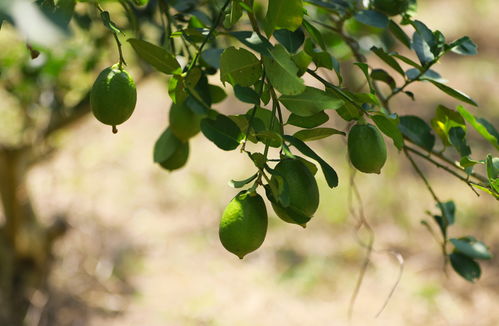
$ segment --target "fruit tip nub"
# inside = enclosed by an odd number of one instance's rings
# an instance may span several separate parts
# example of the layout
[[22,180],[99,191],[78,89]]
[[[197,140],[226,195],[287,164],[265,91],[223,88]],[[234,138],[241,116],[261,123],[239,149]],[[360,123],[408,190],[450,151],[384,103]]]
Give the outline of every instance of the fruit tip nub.
[[112,133],[115,134],[119,131],[118,130],[115,124],[114,126],[113,124],[112,129]]

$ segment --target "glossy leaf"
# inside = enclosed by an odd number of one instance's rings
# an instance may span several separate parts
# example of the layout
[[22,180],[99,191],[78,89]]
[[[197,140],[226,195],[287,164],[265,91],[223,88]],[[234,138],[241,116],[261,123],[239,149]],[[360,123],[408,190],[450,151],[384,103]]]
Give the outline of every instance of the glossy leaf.
[[221,56],[220,67],[220,77],[222,82],[228,82],[232,85],[250,86],[257,82],[261,76],[262,71],[262,67],[260,62],[254,54],[249,51],[242,48],[238,49],[234,47],[230,47],[225,49]]
[[257,178],[258,174],[256,172],[255,174],[248,178],[243,180],[238,181],[234,180],[230,180],[228,184],[232,187],[238,189],[236,188],[241,188],[243,187]]
[[266,34],[270,37],[274,30],[279,28],[286,29],[293,31],[297,30],[301,26],[303,18],[304,12],[303,4],[302,0],[268,0],[268,7],[265,19],[266,24],[264,28]]
[[306,87],[305,91],[298,95],[284,95],[279,98],[279,100],[288,110],[297,115],[306,117],[314,115],[326,109],[336,109],[342,106],[344,102],[330,93],[311,87]]
[[378,28],[385,28],[389,25],[389,20],[387,16],[377,11],[371,10],[364,10],[360,11],[354,16],[357,21],[370,26]]
[[258,95],[252,88],[235,85],[234,88],[234,93],[237,98],[242,102],[257,105],[261,102]]
[[481,277],[481,270],[479,265],[472,259],[462,254],[458,253],[452,253],[450,256],[451,265],[455,271],[465,279],[471,282],[474,282]]
[[311,116],[305,117],[300,116],[293,113],[289,116],[287,123],[288,124],[303,128],[314,128],[319,126],[323,124],[329,120],[329,116],[323,111],[320,112]]
[[477,46],[468,36],[465,36],[451,43],[449,47],[452,52],[462,55],[475,55],[478,53]]
[[471,150],[467,143],[465,136],[466,134],[465,130],[461,127],[452,127],[449,131],[449,138],[450,142],[462,157],[465,157],[471,155]]
[[457,239],[455,238],[450,239],[450,241],[458,252],[470,258],[477,259],[482,259],[487,260],[493,258],[487,247],[483,242],[479,241],[472,237],[465,237]]
[[268,40],[262,36],[254,32],[246,31],[239,31],[235,32],[228,33],[232,36],[239,40],[243,44],[249,48],[261,54],[265,55],[269,55],[272,48],[272,44]]
[[156,142],[154,146],[153,159],[155,163],[160,163],[165,161],[169,159],[180,145],[180,141],[177,137],[176,138],[168,127],[160,136]]
[[319,156],[307,145],[302,141],[292,136],[284,136],[284,139],[287,141],[303,154],[313,159],[319,163],[329,187],[332,188],[336,187],[338,184],[338,177],[334,169],[325,161]]
[[388,27],[391,33],[403,44],[408,48],[412,47],[411,46],[411,42],[410,38],[399,26],[399,25],[392,20],[390,20],[389,23]]
[[282,45],[277,45],[271,52],[271,57],[266,56],[263,58],[266,74],[272,85],[281,93],[285,95],[296,95],[302,93],[305,89],[304,81],[297,76],[298,68],[289,54]]
[[243,136],[241,131],[235,122],[234,122],[228,117],[221,114],[218,114],[215,119],[206,118],[201,121],[201,130],[205,137],[211,141],[218,147],[223,150],[229,151],[237,148]]
[[296,53],[301,46],[304,42],[305,36],[303,32],[300,28],[295,31],[292,31],[285,29],[276,30],[273,35],[287,50],[288,52],[292,53]]
[[402,133],[402,134],[413,142],[422,147],[428,151],[432,150],[435,143],[435,136],[431,133],[431,129],[425,121],[418,117],[409,115],[400,117],[399,129]]
[[403,135],[402,134],[398,127],[398,120],[390,118],[380,114],[378,115],[374,115],[370,117],[375,123],[378,128],[384,134],[392,139],[394,144],[398,150],[402,149],[404,145]]
[[445,106],[439,105],[436,110],[435,117],[431,121],[432,127],[436,133],[440,138],[445,146],[450,146],[451,144],[449,138],[449,130],[453,127],[460,127],[466,130],[465,122],[461,115],[457,112],[453,110],[446,108]]
[[295,133],[293,136],[298,139],[304,141],[309,141],[318,140],[329,137],[329,136],[337,134],[342,135],[346,135],[345,133],[339,130],[332,128],[316,128],[314,129],[309,129],[301,130]]
[[496,147],[496,149],[499,149],[499,139],[495,136],[489,132],[488,128],[477,119],[476,119],[474,115],[472,114],[462,106],[458,106],[457,109],[458,111],[465,120],[484,138]]
[[405,75],[404,71],[398,62],[389,54],[382,49],[383,48],[372,47],[371,50],[373,52],[382,60],[395,70],[400,74],[405,77]]
[[131,38],[127,40],[132,46],[135,51],[139,56],[142,59],[151,65],[157,70],[166,74],[178,74],[182,71],[180,65],[174,56],[174,55],[169,52],[165,49],[143,40]]
[[434,80],[427,80],[436,86],[438,88],[447,94],[463,102],[476,106],[478,106],[478,104],[470,97],[464,93],[458,90],[456,90],[446,85],[441,83]]

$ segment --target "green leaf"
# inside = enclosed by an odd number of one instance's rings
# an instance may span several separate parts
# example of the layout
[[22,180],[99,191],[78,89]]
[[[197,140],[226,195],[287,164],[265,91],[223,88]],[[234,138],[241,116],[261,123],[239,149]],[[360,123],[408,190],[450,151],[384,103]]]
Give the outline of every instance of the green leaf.
[[437,82],[444,83],[446,82],[446,80],[442,78],[440,74],[437,72],[433,70],[429,69],[422,74],[421,73],[419,69],[412,68],[406,71],[406,73],[408,79],[413,80],[417,79],[418,80],[424,80],[428,81],[432,80]]
[[389,23],[389,20],[387,16],[377,11],[371,10],[361,10],[354,16],[357,21],[370,26],[383,29],[387,27]]
[[394,51],[391,55],[396,58],[397,58],[405,63],[414,67],[418,69],[419,70],[423,69],[422,68],[421,66],[409,58],[405,56],[399,54],[395,52]]
[[138,39],[131,38],[127,40],[132,46],[135,51],[139,56],[142,59],[159,71],[168,74],[181,74],[181,69],[180,65],[174,56],[174,55],[169,52],[165,49],[157,46],[151,43]]
[[453,42],[449,45],[449,49],[453,52],[462,55],[475,55],[478,53],[477,49],[477,45],[467,36],[465,36]]
[[426,25],[421,22],[416,20],[416,21],[411,22],[416,30],[413,35],[412,42],[412,47],[415,51],[422,65],[425,66],[433,62],[436,57],[435,48],[437,45],[437,40],[432,32]]
[[201,59],[207,64],[212,67],[216,69],[220,69],[220,62],[221,54],[223,53],[223,49],[215,48],[211,48],[213,49],[208,49],[202,52],[201,55]]
[[230,47],[225,49],[221,56],[220,67],[220,77],[222,82],[228,82],[232,85],[250,86],[258,81],[262,74],[262,67],[260,62],[254,54],[242,48],[238,49],[234,47]]
[[499,158],[494,157],[493,158],[491,154],[487,155],[486,164],[487,175],[488,177],[489,183],[491,187],[495,192],[499,194]]
[[329,120],[329,116],[323,111],[320,111],[320,112],[311,116],[305,117],[300,116],[293,113],[290,115],[286,124],[288,124],[296,126],[303,128],[314,128],[319,126],[323,124]]
[[265,55],[269,55],[272,49],[272,45],[267,39],[260,35],[254,32],[246,31],[240,31],[236,32],[232,32],[228,34],[237,39],[246,46],[251,49],[261,54]]
[[486,160],[486,165],[487,175],[489,179],[495,179],[499,178],[499,158],[495,157],[492,157],[492,155],[488,154]]
[[433,217],[438,225],[441,231],[445,238],[447,235],[447,230],[449,226],[454,224],[455,220],[455,213],[456,209],[455,204],[453,201],[446,201],[448,202],[443,202],[437,205],[441,212],[441,215],[433,215]]
[[298,139],[304,141],[310,141],[322,139],[336,134],[345,135],[345,133],[339,130],[332,128],[317,128],[313,129],[309,129],[301,130],[295,133],[293,136]]
[[243,180],[238,181],[234,180],[230,180],[228,184],[232,187],[238,189],[236,188],[241,188],[245,186],[247,184],[256,179],[258,175],[256,172],[255,174],[248,178]]
[[381,81],[387,84],[392,90],[396,88],[396,84],[395,80],[384,70],[382,69],[373,69],[371,72],[371,79]]
[[455,271],[465,279],[471,282],[474,282],[481,277],[481,270],[479,265],[473,260],[464,255],[457,253],[452,253],[450,256],[451,265]]
[[409,36],[400,28],[398,24],[397,24],[392,20],[391,19],[388,26],[391,33],[403,44],[408,48],[410,49],[411,46],[410,41],[411,43]]
[[268,0],[268,7],[265,19],[266,24],[264,29],[267,36],[270,36],[274,30],[280,28],[294,31],[300,27],[302,23],[304,12],[303,4],[302,0]]
[[373,94],[375,94],[375,91],[372,85],[369,72],[369,66],[365,63],[359,62],[353,63],[360,68],[364,75],[368,84],[370,91]]
[[303,32],[300,28],[295,31],[291,31],[284,29],[276,30],[273,35],[290,53],[296,53],[301,46],[304,42],[305,36]]
[[237,148],[238,147],[243,136],[239,128],[236,123],[226,116],[219,113],[214,120],[212,119],[206,118],[201,121],[201,130],[204,135],[218,147],[223,150],[229,151]]
[[234,88],[234,93],[237,98],[241,101],[245,103],[249,103],[252,104],[257,105],[261,102],[258,95],[252,88],[239,86],[240,85],[235,85]]
[[398,150],[402,149],[404,145],[403,135],[402,134],[398,127],[398,123],[397,119],[393,119],[388,117],[384,115],[378,114],[380,115],[374,115],[370,117],[375,123],[376,125],[384,134],[392,139],[394,144]]
[[485,127],[488,132],[499,141],[499,133],[495,127],[488,121],[484,118],[477,118],[476,120]]
[[219,86],[209,84],[209,92],[212,103],[219,103],[223,101],[227,96],[227,95],[224,90],[224,89]]
[[497,138],[492,134],[489,132],[488,128],[477,119],[467,110],[462,106],[458,106],[457,109],[458,111],[465,120],[484,138],[488,141],[495,146],[496,149],[499,149],[499,138]]
[[435,143],[435,136],[431,133],[431,129],[425,121],[418,117],[409,115],[400,117],[400,121],[399,128],[403,135],[416,144],[422,147],[430,152],[432,150]]
[[470,97],[464,93],[460,91],[454,89],[446,85],[441,83],[434,80],[426,79],[433,84],[438,88],[447,94],[463,102],[476,106],[478,106],[478,104]]
[[299,69],[298,74],[298,76],[302,76],[306,71],[308,67],[312,61],[312,57],[308,55],[305,51],[301,51],[296,54],[293,55],[292,58],[293,61]]
[[311,87],[306,87],[305,91],[298,95],[282,95],[279,100],[288,110],[297,115],[306,117],[314,115],[326,109],[337,109],[342,106],[344,102],[330,93]]
[[304,19],[302,23],[304,28],[308,33],[311,39],[317,44],[325,51],[327,50],[326,45],[322,36],[321,32],[306,20]]
[[271,57],[263,56],[263,60],[267,76],[273,86],[281,93],[285,95],[296,95],[302,93],[305,89],[304,81],[297,76],[298,68],[289,54],[282,45],[277,45],[271,52]]
[[286,135],[283,138],[287,141],[303,154],[313,159],[319,163],[329,187],[332,188],[336,187],[338,184],[338,177],[334,169],[325,161],[319,156],[307,145],[302,141],[292,136]]
[[382,60],[395,70],[404,77],[405,77],[405,75],[404,71],[398,62],[381,48],[378,48],[374,46],[371,49],[372,53],[373,52]]
[[457,112],[453,110],[449,109],[442,105],[439,105],[436,110],[436,115],[431,121],[431,125],[436,133],[440,138],[445,146],[450,146],[451,144],[449,138],[449,130],[453,127],[460,127],[466,130],[465,122],[461,115]]
[[231,5],[229,13],[225,16],[224,23],[224,28],[229,29],[235,25],[239,20],[242,16],[243,12],[242,8],[240,4],[240,0],[231,0]]
[[160,136],[156,142],[154,146],[153,159],[155,163],[161,163],[169,159],[180,145],[181,141],[176,137],[175,137],[168,127]]
[[[275,137],[276,134],[281,135],[283,131],[282,131],[280,123],[279,124],[276,116],[272,114],[272,111],[259,107],[257,106],[255,116],[252,123],[252,128],[255,133],[256,140],[263,140],[270,141],[268,144],[272,147],[280,147],[282,143],[282,137]],[[254,108],[251,108],[246,114],[247,120],[251,119]],[[273,133],[268,133],[269,130]],[[272,128],[270,127],[272,123]],[[259,137],[256,135],[260,135]]]
[[483,242],[477,240],[473,237],[464,237],[459,239],[453,238],[449,240],[455,247],[456,251],[470,258],[477,259],[482,259],[487,260],[493,258],[487,247]]
[[262,143],[267,144],[268,144],[273,147],[279,147],[282,145],[283,141],[281,135],[275,131],[271,130],[265,130],[255,133],[255,135]]
[[465,139],[466,134],[465,130],[461,127],[452,127],[449,131],[449,138],[450,142],[455,148],[461,156],[461,157],[465,157],[471,155],[471,150],[467,143],[466,138]]

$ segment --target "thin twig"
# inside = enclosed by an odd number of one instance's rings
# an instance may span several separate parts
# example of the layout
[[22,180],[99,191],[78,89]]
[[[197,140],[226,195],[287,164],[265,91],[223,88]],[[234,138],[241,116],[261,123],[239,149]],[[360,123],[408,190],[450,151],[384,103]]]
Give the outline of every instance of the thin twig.
[[226,0],[218,15],[213,24],[210,28],[209,32],[206,37],[205,37],[196,54],[194,58],[190,64],[187,70],[188,73],[195,65],[204,47],[215,31],[216,29],[220,24],[226,9],[229,4],[231,0]]
[[[443,203],[438,197],[424,174],[412,157],[407,149],[404,148],[404,153],[410,162],[416,172],[423,181],[425,185],[440,209],[441,209],[445,229],[449,224],[449,219],[443,207]],[[446,271],[447,261],[448,263],[447,248],[446,249],[447,241],[447,236],[448,235],[444,234],[444,239],[442,242],[441,247],[444,260],[444,266],[443,264],[444,271]]]

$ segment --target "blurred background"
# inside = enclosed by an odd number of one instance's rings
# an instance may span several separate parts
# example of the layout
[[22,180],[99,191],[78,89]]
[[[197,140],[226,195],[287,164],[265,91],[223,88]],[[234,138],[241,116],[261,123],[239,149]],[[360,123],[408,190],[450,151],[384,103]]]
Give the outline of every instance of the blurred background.
[[[57,224],[57,217],[65,217],[67,231],[54,245],[50,289],[33,293],[27,319],[29,325],[93,326],[134,325],[162,326],[347,325],[349,304],[366,254],[364,233],[356,234],[357,218],[351,214],[349,205],[350,173],[343,139],[339,136],[310,144],[334,166],[340,176],[340,187],[330,190],[321,174],[318,179],[321,192],[320,208],[306,229],[283,223],[271,213],[267,239],[261,248],[241,261],[223,248],[218,239],[218,222],[224,207],[237,192],[226,184],[231,179],[241,180],[252,174],[254,167],[244,154],[221,151],[200,135],[192,140],[189,162],[182,170],[170,174],[152,162],[152,147],[168,122],[169,97],[165,78],[156,76],[139,81],[137,110],[116,135],[89,115],[69,130],[55,135],[53,140],[58,150],[32,167],[26,178],[26,187],[41,224]],[[499,264],[496,258],[482,263],[482,278],[474,285],[451,273],[443,273],[440,246],[420,221],[430,219],[426,211],[436,212],[432,197],[404,158],[392,148],[382,175],[357,175],[355,181],[362,197],[365,214],[375,233],[374,250],[353,310],[352,325],[499,325]],[[498,125],[499,45],[498,23],[499,3],[493,0],[439,1],[419,1],[418,18],[431,28],[441,30],[449,40],[468,35],[479,45],[479,56],[471,57],[447,56],[435,69],[453,86],[472,96],[481,106],[473,112]],[[489,245],[494,253],[499,252],[499,208],[496,200],[485,194],[478,197],[462,182],[421,161],[421,165],[442,200],[456,200],[457,220],[450,237],[471,233]],[[427,112],[429,120],[439,102],[453,108],[457,104],[430,85],[422,84],[412,87],[418,101],[398,97],[393,105],[400,112]],[[11,95],[0,89],[1,138],[4,144],[15,144],[16,118]],[[7,26],[0,33],[0,40],[10,45],[8,51],[22,50],[24,46]],[[230,97],[216,109],[226,114],[248,110]],[[404,260],[400,282],[383,312],[376,317],[399,277],[400,267],[393,253],[400,254]],[[70,81],[76,90],[88,87],[96,76],[89,74]],[[333,126],[337,124],[334,112],[329,112]],[[484,144],[483,152],[494,150]]]

